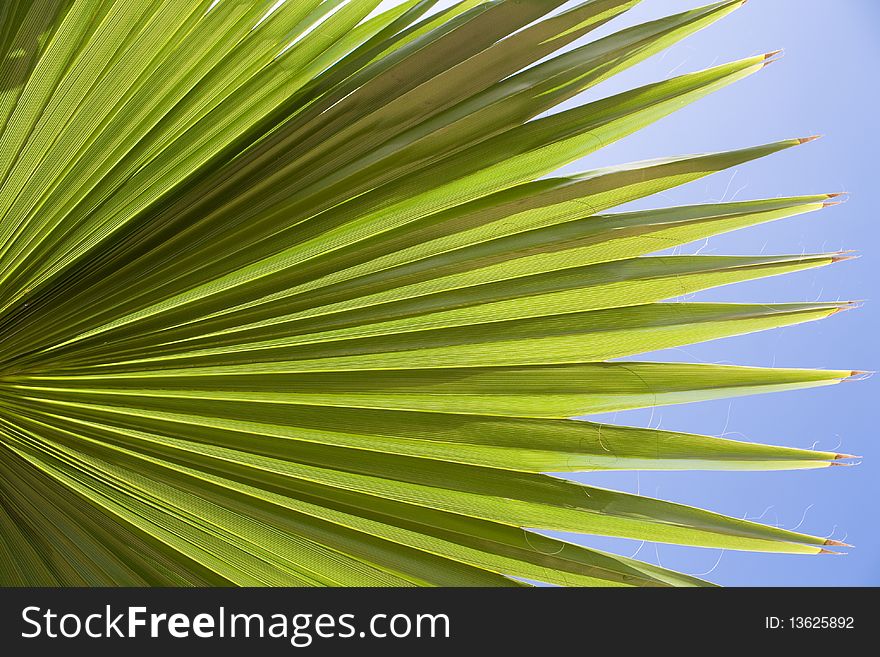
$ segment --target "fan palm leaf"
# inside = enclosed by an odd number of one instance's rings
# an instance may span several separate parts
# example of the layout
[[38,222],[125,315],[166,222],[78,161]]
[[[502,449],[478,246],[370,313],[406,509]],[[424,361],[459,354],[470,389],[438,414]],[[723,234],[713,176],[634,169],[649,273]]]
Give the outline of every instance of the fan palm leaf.
[[385,10],[378,0],[146,0],[9,0],[0,11],[0,583],[7,585],[431,585],[518,586],[528,580],[567,585],[704,585],[694,577],[547,536],[539,530],[558,530],[714,548],[808,554],[825,552],[826,539],[660,500],[577,483],[545,473],[641,469],[805,469],[831,466],[845,455],[571,419],[578,415],[836,384],[854,373],[615,360],[644,352],[822,319],[851,306],[845,303],[728,304],[666,301],[695,291],[828,265],[845,258],[841,253],[764,256],[649,255],[697,239],[822,209],[835,195],[826,194],[612,213],[614,207],[804,143],[803,137],[727,152],[687,155],[561,175],[554,171],[766,66],[774,54],[749,57],[559,110],[557,106],[736,10],[745,0],[721,2],[586,40],[590,33],[637,4],[636,0],[466,0],[438,10],[435,0],[407,0]]

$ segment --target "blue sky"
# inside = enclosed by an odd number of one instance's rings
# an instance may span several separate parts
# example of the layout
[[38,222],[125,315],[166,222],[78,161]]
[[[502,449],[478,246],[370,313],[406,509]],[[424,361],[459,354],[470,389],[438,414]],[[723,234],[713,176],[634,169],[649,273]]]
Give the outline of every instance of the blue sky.
[[[819,322],[647,355],[638,359],[736,363],[744,365],[878,370],[880,361],[874,337],[878,326],[877,282],[880,271],[876,223],[877,176],[874,163],[877,140],[872,130],[878,100],[877,80],[880,3],[871,0],[754,0],[728,18],[573,101],[577,103],[658,79],[781,48],[786,51],[782,61],[677,113],[652,127],[566,168],[576,170],[662,156],[736,148],[787,138],[823,134],[821,140],[634,204],[630,208],[843,191],[851,192],[850,202],[835,208],[715,238],[684,250],[709,254],[795,253],[856,249],[863,258],[817,270],[713,290],[694,299],[742,302],[867,299],[865,307]],[[583,482],[667,499],[850,542],[856,546],[847,556],[801,556],[724,552],[566,534],[566,538],[706,577],[723,585],[880,585],[880,523],[876,512],[880,491],[876,438],[880,377],[825,388],[616,414],[617,423],[704,433],[778,444],[834,450],[865,456],[860,466],[812,471],[756,473],[587,473],[574,476]],[[601,33],[704,4],[696,0],[645,0],[641,5],[603,29]]]
[[[592,92],[603,95],[657,79],[780,48],[786,50],[782,61],[571,167],[577,169],[660,156],[741,147],[784,138],[823,134],[819,141],[632,205],[639,207],[842,191],[851,192],[849,202],[835,208],[715,238],[685,250],[712,254],[793,253],[856,249],[862,258],[813,271],[714,290],[698,295],[695,300],[743,301],[868,300],[861,309],[818,322],[651,354],[638,359],[722,362],[760,366],[880,369],[875,337],[878,325],[877,284],[880,262],[878,251],[874,118],[878,100],[876,76],[880,3],[868,0],[754,0],[728,18]],[[589,473],[575,476],[579,481],[654,496],[843,540],[857,546],[846,556],[796,556],[714,551],[591,537],[566,536],[575,541],[637,557],[729,585],[880,585],[880,525],[877,510],[880,488],[876,442],[879,378],[825,388],[617,414],[618,423],[706,433],[800,447],[815,447],[862,455],[865,460],[856,467],[794,472],[746,473]],[[647,0],[613,25],[614,28],[700,5],[691,0]]]

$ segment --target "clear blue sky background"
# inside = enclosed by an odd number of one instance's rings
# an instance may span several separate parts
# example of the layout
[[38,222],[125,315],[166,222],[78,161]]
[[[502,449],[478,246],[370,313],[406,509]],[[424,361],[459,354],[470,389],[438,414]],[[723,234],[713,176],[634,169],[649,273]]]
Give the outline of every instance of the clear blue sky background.
[[[820,270],[709,291],[694,300],[750,301],[868,299],[864,308],[819,322],[641,356],[655,360],[688,360],[768,366],[878,369],[876,293],[880,259],[877,252],[875,138],[872,130],[878,99],[876,80],[879,48],[880,3],[870,0],[754,0],[728,18],[595,91],[605,94],[662,77],[784,47],[783,61],[578,164],[576,168],[672,154],[734,148],[790,137],[825,134],[822,140],[639,203],[637,207],[840,191],[852,192],[847,205],[712,239],[689,249],[715,254],[794,253],[857,248],[863,258]],[[712,551],[598,538],[572,537],[580,542],[636,556],[728,585],[880,585],[880,527],[877,510],[880,489],[875,444],[879,378],[820,389],[682,406],[618,414],[615,421],[803,447],[816,446],[865,456],[859,467],[797,472],[743,473],[615,473],[578,475],[580,481],[651,495],[834,538],[857,545],[846,557],[809,557]],[[697,6],[692,0],[647,0],[618,22],[618,26]]]
[[[863,258],[817,270],[718,289],[698,295],[695,299],[742,302],[867,299],[865,307],[819,322],[640,356],[641,360],[683,360],[767,366],[880,370],[877,345],[879,260],[877,223],[876,118],[880,38],[880,3],[875,0],[753,0],[728,18],[581,97],[579,102],[673,75],[784,47],[784,60],[683,110],[640,133],[566,168],[576,170],[661,156],[736,148],[792,137],[825,134],[825,139],[629,206],[640,207],[844,191],[853,194],[845,205],[690,245],[684,252],[715,254],[792,253],[857,249]],[[683,472],[655,473],[587,473],[574,476],[580,481],[694,505],[850,542],[857,546],[846,556],[799,556],[726,552],[572,535],[565,538],[706,577],[723,585],[880,585],[880,469],[877,446],[880,376],[870,380],[817,389],[616,414],[617,423],[705,433],[799,447],[812,447],[863,455],[865,461],[856,467],[793,472],[745,473]],[[706,4],[697,0],[647,0],[601,32]]]
[[[783,138],[824,134],[821,140],[647,200],[633,207],[843,191],[852,193],[847,205],[723,236],[689,247],[713,254],[792,253],[855,249],[864,257],[822,269],[708,291],[693,300],[745,301],[868,300],[863,308],[819,322],[655,353],[638,359],[722,362],[760,366],[880,369],[876,337],[878,323],[877,288],[880,260],[878,251],[876,140],[877,77],[880,64],[880,3],[875,0],[753,0],[731,16],[595,91],[604,94],[656,79],[779,48],[786,49],[782,61],[575,165],[580,168],[673,154],[736,148]],[[713,551],[606,539],[571,537],[581,542],[637,557],[729,585],[880,585],[880,526],[877,509],[880,492],[876,432],[880,377],[826,388],[656,409],[618,414],[614,421],[773,443],[841,451],[865,456],[859,467],[793,472],[745,473],[613,473],[577,475],[579,481],[646,494],[843,540],[856,546],[847,556],[792,556]],[[692,0],[646,0],[614,25],[637,22],[700,5]]]

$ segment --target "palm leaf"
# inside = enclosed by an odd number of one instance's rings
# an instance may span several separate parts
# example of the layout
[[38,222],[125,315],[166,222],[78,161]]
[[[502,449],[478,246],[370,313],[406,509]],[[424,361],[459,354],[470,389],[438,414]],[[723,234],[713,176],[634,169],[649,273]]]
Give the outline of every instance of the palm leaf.
[[746,58],[556,111],[558,105],[729,14],[745,0],[718,3],[587,40],[582,38],[635,5],[637,0],[466,0],[439,11],[434,0],[408,0],[379,12],[379,0],[230,1],[15,0],[0,7],[0,491],[0,583],[7,585],[522,585],[522,579],[565,585],[705,585],[696,578],[546,536],[535,530],[558,530],[716,548],[811,554],[825,552],[826,539],[664,501],[575,483],[545,473],[632,469],[805,469],[831,466],[846,455],[570,419],[577,415],[829,385],[851,377],[852,372],[618,361],[643,352],[822,319],[852,306],[846,303],[721,304],[665,301],[714,287],[830,265],[844,255],[686,256],[649,254],[725,232],[818,210],[832,203],[830,194],[610,213],[614,207],[810,141],[794,139],[727,152],[680,156],[558,176],[554,171],[766,66],[773,55]]

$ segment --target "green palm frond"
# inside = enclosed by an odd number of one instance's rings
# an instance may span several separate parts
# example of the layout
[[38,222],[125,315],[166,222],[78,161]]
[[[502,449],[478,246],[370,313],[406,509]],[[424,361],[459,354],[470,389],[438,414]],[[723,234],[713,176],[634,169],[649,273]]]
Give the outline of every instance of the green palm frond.
[[623,356],[817,320],[850,307],[844,303],[751,304],[664,302],[702,289],[829,265],[842,254],[755,256],[648,255],[717,234],[822,209],[833,194],[611,213],[617,206],[804,143],[794,139],[738,150],[640,162],[561,176],[554,171],[764,67],[773,55],[749,57],[557,111],[558,105],[729,14],[745,0],[722,2],[587,40],[580,39],[635,5],[638,0],[467,0],[437,11],[435,0],[408,0],[378,12],[379,0],[8,0],[0,8],[0,581],[10,585],[522,585],[522,579],[569,585],[703,585],[701,579],[545,536],[535,530],[557,530],[715,548],[810,554],[825,552],[826,539],[668,502],[579,484],[544,473],[626,469],[798,469],[827,467],[845,455],[569,419],[585,414],[829,385],[851,377],[852,372],[618,361]]

